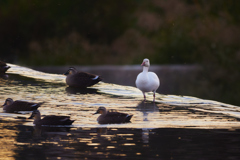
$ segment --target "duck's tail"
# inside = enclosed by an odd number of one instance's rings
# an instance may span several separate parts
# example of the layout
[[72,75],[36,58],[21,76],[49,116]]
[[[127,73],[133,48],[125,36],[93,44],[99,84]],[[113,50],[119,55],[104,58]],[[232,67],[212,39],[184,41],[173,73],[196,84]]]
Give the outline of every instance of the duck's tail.
[[32,110],[37,110],[38,108],[39,107],[46,102],[41,102],[39,103],[38,103],[31,105]]
[[72,120],[68,119],[66,122],[66,125],[72,125],[72,123],[76,120]]
[[131,119],[133,115],[127,115],[125,121],[126,122],[130,122]]

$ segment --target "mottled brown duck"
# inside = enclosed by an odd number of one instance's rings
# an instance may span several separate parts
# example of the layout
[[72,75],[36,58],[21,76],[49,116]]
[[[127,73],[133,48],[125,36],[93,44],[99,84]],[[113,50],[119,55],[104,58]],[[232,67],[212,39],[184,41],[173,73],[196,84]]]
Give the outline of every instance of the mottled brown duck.
[[103,79],[100,76],[84,72],[77,71],[74,67],[70,67],[66,73],[63,74],[66,75],[66,84],[71,87],[75,87],[84,88],[92,86],[96,84]]
[[6,71],[10,68],[12,68],[5,63],[6,62],[0,61],[0,77],[4,76],[6,73]]
[[108,110],[104,107],[99,107],[95,114],[101,114],[97,119],[98,123],[101,124],[110,124],[125,123],[130,122],[131,119],[133,115],[131,115],[124,113],[116,112],[106,111]]
[[20,111],[30,111],[35,110],[43,104],[44,102],[37,103],[31,102],[17,100],[15,101],[14,102],[12,98],[8,98],[4,101],[6,102],[2,105],[3,107],[3,111],[8,113],[12,113]]
[[70,120],[70,116],[59,116],[51,115],[45,116],[45,117],[41,119],[41,115],[39,110],[35,110],[31,113],[33,114],[27,119],[31,119],[34,118],[33,124],[38,125],[71,125],[74,121],[75,120]]

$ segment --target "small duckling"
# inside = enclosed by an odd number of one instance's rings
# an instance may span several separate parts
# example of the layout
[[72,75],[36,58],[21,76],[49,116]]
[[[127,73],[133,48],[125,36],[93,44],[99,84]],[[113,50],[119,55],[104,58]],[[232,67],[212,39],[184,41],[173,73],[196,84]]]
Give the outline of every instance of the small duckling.
[[99,114],[101,114],[97,119],[98,123],[101,124],[108,124],[121,123],[125,123],[130,122],[131,119],[133,115],[125,114],[127,113],[111,112],[107,111],[105,107],[99,107],[95,114],[101,113]]
[[38,125],[70,125],[76,120],[70,120],[70,116],[59,116],[51,115],[45,116],[45,117],[41,119],[41,115],[39,111],[40,110],[35,110],[31,113],[33,114],[27,119],[30,119],[34,118],[34,120],[33,124]]
[[37,103],[22,101],[18,100],[14,101],[13,100],[12,98],[8,98],[4,101],[6,102],[1,106],[3,106],[3,110],[8,113],[12,113],[20,111],[30,111],[35,110],[43,104],[44,102]]
[[77,71],[74,67],[70,67],[68,71],[65,73],[63,74],[67,76],[66,79],[66,84],[70,86],[71,87],[77,87],[84,88],[89,87],[93,85],[98,83],[98,82],[102,80],[100,76],[84,72]]

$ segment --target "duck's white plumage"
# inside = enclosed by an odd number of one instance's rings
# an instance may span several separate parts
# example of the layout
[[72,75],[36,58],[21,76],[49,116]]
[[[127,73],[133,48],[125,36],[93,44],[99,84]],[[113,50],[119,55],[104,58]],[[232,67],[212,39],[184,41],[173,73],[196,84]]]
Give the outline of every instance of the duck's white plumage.
[[144,100],[146,99],[145,92],[153,92],[153,101],[155,101],[155,93],[158,88],[160,84],[160,82],[158,76],[153,72],[148,72],[150,66],[150,62],[149,59],[144,59],[142,64],[141,64],[143,67],[143,72],[139,73],[136,80],[136,84],[137,88],[141,90],[144,96]]

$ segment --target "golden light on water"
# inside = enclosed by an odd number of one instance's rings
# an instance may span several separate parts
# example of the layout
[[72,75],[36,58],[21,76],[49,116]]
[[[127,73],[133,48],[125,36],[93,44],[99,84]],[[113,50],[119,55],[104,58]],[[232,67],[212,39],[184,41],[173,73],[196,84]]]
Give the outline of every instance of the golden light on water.
[[101,144],[99,143],[89,143],[86,145],[91,146],[99,146]]
[[10,122],[8,123],[0,123],[0,134],[1,138],[0,143],[0,159],[12,160],[16,158],[12,157],[16,154],[15,153],[14,151],[17,147],[14,145],[17,144],[16,140],[17,132],[11,129],[12,126],[13,128],[15,124],[14,124]]
[[108,146],[105,148],[110,149],[117,148],[114,146]]
[[134,143],[126,143],[122,145],[126,146],[133,146],[137,144]]

